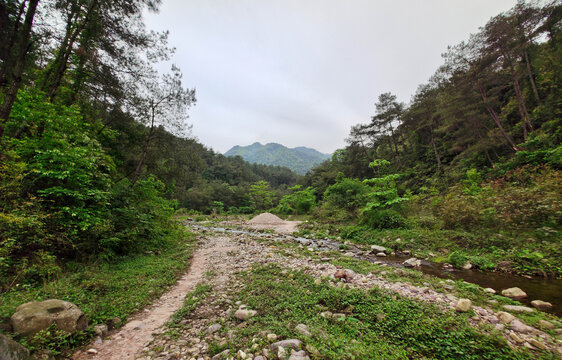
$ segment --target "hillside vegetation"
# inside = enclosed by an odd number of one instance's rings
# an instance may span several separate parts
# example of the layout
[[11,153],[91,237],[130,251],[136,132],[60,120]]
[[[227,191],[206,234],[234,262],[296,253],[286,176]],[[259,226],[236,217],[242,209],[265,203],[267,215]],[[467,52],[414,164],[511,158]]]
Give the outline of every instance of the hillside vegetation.
[[531,274],[560,276],[562,272],[560,235],[562,220],[561,182],[562,154],[561,93],[562,36],[561,27],[562,7],[555,2],[541,6],[519,2],[514,8],[493,18],[467,41],[451,47],[443,55],[444,63],[426,84],[422,84],[408,105],[399,102],[391,92],[380,95],[375,105],[375,113],[368,123],[355,125],[351,130],[345,148],[337,151],[333,157],[307,174],[302,184],[311,188],[321,201],[315,214],[325,225],[319,225],[318,233],[337,234],[350,241],[373,243],[410,251],[439,262],[449,262],[460,268],[468,262],[481,269],[499,269]]
[[257,142],[248,146],[235,146],[223,154],[228,157],[239,156],[251,163],[280,166],[286,167],[301,175],[305,174],[314,167],[330,157],[330,155],[321,153],[313,149],[305,147],[288,148],[280,144],[274,143],[269,143],[264,145]]

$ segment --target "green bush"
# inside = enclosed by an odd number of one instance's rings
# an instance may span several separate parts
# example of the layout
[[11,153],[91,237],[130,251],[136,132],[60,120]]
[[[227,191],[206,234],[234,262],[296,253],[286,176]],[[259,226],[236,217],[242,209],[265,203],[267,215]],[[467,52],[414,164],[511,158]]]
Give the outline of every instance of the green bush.
[[328,187],[324,193],[324,200],[327,205],[337,208],[343,209],[349,212],[354,213],[358,211],[361,207],[365,206],[367,200],[366,195],[370,190],[370,187],[357,179],[347,178],[341,173],[339,173],[336,179],[336,183]]
[[361,220],[361,223],[367,225],[372,228],[377,229],[395,229],[402,228],[406,227],[406,219],[396,211],[391,209],[386,209],[376,210],[374,209],[363,212]]

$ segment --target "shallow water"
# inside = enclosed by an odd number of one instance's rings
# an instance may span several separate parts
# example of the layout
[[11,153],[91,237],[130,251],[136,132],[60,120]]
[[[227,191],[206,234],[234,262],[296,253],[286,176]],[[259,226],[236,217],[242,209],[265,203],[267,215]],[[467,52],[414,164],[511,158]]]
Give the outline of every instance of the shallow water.
[[[518,301],[529,306],[532,300],[541,300],[553,303],[553,308],[547,311],[562,318],[562,279],[555,279],[540,277],[526,277],[506,273],[492,272],[487,272],[476,270],[453,270],[444,268],[439,264],[422,260],[422,265],[416,269],[424,273],[445,279],[461,279],[467,282],[476,284],[486,288],[493,288],[500,294],[501,290],[513,287],[519,287],[528,294],[527,298]],[[338,250],[341,243],[332,240],[318,239],[311,239],[300,237],[287,236],[242,230],[229,229],[220,227],[207,227],[195,224],[188,224],[195,228],[213,231],[273,238],[293,240],[305,246],[314,248],[321,251]],[[383,263],[397,267],[403,267],[402,263],[411,256],[390,255],[383,257],[377,257],[373,255],[365,255],[363,250],[351,245],[347,251],[354,253],[356,258],[370,261],[376,263]]]

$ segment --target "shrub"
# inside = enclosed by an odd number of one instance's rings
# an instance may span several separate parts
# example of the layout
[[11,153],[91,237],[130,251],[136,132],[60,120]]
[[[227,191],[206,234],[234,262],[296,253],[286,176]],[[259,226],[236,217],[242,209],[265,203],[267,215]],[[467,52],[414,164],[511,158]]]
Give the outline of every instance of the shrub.
[[361,223],[367,225],[372,228],[377,229],[393,229],[402,228],[406,227],[406,219],[396,211],[391,209],[384,209],[380,210],[369,210],[364,212],[361,219]]
[[370,187],[357,179],[348,178],[344,177],[343,173],[339,173],[336,179],[336,183],[328,187],[324,193],[324,200],[327,205],[337,208],[343,209],[351,213],[355,213],[367,203],[366,195],[369,191]]

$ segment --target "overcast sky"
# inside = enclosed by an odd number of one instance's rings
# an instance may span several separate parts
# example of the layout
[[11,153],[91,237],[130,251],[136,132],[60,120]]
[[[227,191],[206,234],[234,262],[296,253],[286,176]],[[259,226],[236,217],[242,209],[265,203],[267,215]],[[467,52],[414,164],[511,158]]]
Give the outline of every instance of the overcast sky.
[[254,142],[277,142],[290,147],[307,146],[328,153],[342,147],[352,125],[368,122],[374,111],[374,104],[379,94],[389,91],[397,95],[399,100],[408,103],[419,84],[424,83],[442,63],[441,56],[448,46],[466,39],[493,16],[512,7],[516,0],[379,0],[164,0],[160,12],[147,15],[147,27],[156,30],[170,30],[170,44],[177,48],[173,60],[183,71],[185,84],[197,89],[197,105],[189,111],[194,136],[204,144],[222,153],[235,145],[248,145]]

